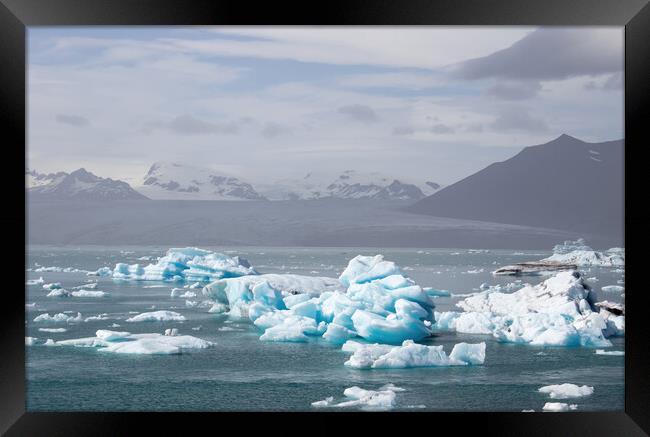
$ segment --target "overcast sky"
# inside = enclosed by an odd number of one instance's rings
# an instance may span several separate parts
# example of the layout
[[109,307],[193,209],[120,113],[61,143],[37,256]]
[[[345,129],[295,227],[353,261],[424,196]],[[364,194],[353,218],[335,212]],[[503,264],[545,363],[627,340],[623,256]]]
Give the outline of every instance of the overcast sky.
[[102,177],[121,178],[137,186],[152,162],[163,160],[210,167],[255,183],[302,175],[313,170],[338,172],[347,169],[382,172],[397,178],[431,180],[447,185],[487,165],[514,155],[524,146],[544,143],[564,133],[592,142],[623,138],[623,28],[509,27],[432,27],[161,27],[28,28],[28,112],[28,167],[40,172],[71,171],[82,166]]

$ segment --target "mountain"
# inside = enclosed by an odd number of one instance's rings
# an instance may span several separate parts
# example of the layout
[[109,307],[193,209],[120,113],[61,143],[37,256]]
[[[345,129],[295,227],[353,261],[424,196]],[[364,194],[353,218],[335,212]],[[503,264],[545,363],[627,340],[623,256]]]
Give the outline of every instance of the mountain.
[[70,199],[87,201],[136,200],[148,200],[145,196],[137,192],[127,183],[122,181],[99,177],[81,168],[70,173],[61,172],[49,174],[41,174],[33,170],[26,172],[26,182],[30,199],[39,200],[59,200]]
[[419,200],[436,191],[440,186],[434,182],[428,182],[417,184],[386,176],[376,172],[364,173],[352,170],[346,170],[337,175],[309,173],[302,179],[287,179],[278,181],[271,185],[260,187],[260,191],[268,198],[272,200],[309,200],[330,198],[343,199],[403,200]]
[[153,199],[216,200],[266,200],[254,189],[252,185],[235,177],[224,175],[209,169],[176,163],[160,161],[153,164],[142,180],[142,185],[135,188],[141,193]]
[[549,143],[524,148],[520,153],[505,161],[492,164],[482,170],[423,199],[408,208],[410,212],[435,216],[476,220],[577,231],[583,234],[612,235],[623,238],[624,212],[624,142],[620,140],[597,143],[588,143],[567,135],[562,135]]

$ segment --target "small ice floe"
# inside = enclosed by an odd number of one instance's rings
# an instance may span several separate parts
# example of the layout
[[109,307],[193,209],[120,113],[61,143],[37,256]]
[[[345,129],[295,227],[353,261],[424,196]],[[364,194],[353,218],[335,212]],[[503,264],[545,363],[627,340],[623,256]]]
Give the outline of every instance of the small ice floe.
[[599,279],[596,277],[589,277],[591,278],[587,278],[586,280],[592,282],[599,282]]
[[610,302],[605,300],[605,301],[596,302],[594,305],[616,316],[625,315],[625,304]]
[[56,266],[46,267],[42,266],[44,267],[40,267],[33,269],[31,269],[31,271],[39,273],[44,272],[67,273],[84,273],[87,271],[71,267],[60,267]]
[[181,294],[177,297],[184,298],[194,298],[197,296],[196,292],[188,291],[187,291],[182,294]]
[[353,354],[344,364],[349,367],[360,369],[428,367],[451,366],[480,365],[484,363],[486,346],[484,342],[476,344],[460,343],[456,344],[448,357],[442,346],[429,346],[417,344],[410,340],[405,340],[401,346],[395,346],[380,344],[365,344],[349,340],[343,345],[342,350]]
[[575,270],[578,266],[575,264],[565,263],[553,261],[543,261],[537,261],[523,262],[502,267],[492,272],[493,275],[498,276],[520,276],[525,275],[538,276],[551,275],[556,271]]
[[65,328],[40,328],[38,329],[40,332],[59,333],[67,332],[67,329]]
[[77,315],[73,316],[63,313],[58,313],[52,316],[50,316],[48,312],[40,315],[33,319],[34,322],[42,322],[65,323],[70,323],[81,322],[83,319],[81,313],[77,313]]
[[243,329],[239,329],[228,326],[225,326],[218,328],[217,331],[226,332],[232,332],[239,331],[243,331]]
[[523,410],[521,411],[523,412],[527,412],[525,413],[530,412],[535,412],[535,410],[533,409],[525,409]]
[[602,349],[597,349],[595,352],[596,355],[618,356],[624,356],[626,352],[622,351],[606,351]]
[[200,304],[199,303],[198,301],[187,300],[185,301],[185,305],[187,308],[191,308],[196,307]]
[[202,328],[202,326],[198,326],[190,328],[195,331],[200,331]]
[[167,286],[163,284],[159,284],[155,285],[147,285],[141,287],[144,289],[163,288],[164,288],[168,287]]
[[563,399],[583,397],[593,394],[595,388],[585,385],[580,386],[570,383],[544,386],[538,389],[538,392],[548,394],[551,399]]
[[47,294],[47,297],[66,297],[89,298],[101,298],[110,296],[110,293],[98,290],[86,290],[82,289],[71,292],[62,288],[54,289]]
[[203,349],[212,346],[213,343],[192,336],[184,335],[164,335],[156,333],[136,334],[106,330],[98,330],[95,337],[65,340],[56,342],[57,345],[64,346],[87,347],[98,347],[100,352],[128,354],[145,354],[149,355],[168,354],[180,354],[193,349]]
[[328,397],[321,401],[314,402],[310,405],[317,408],[329,407],[340,408],[358,407],[364,410],[369,410],[373,411],[380,410],[388,410],[396,407],[396,395],[395,391],[385,386],[377,390],[367,390],[354,386],[355,387],[346,388],[343,393],[346,399],[338,403],[334,403],[334,397]]
[[601,290],[604,292],[621,293],[625,291],[625,289],[623,286],[615,285],[607,285],[609,286],[605,286],[601,287]]
[[105,266],[100,268],[95,271],[90,271],[85,274],[88,276],[108,277],[113,274],[113,272],[110,268]]
[[27,303],[26,305],[25,303],[25,308],[28,309],[32,309],[36,307],[36,303]]
[[101,313],[103,314],[98,314],[100,315],[86,317],[84,320],[84,322],[98,321],[106,320],[110,318],[108,315],[108,313]]
[[479,274],[484,272],[484,269],[482,268],[477,269],[469,270],[463,273],[470,274]]
[[69,289],[74,290],[95,290],[98,286],[99,284],[96,282],[88,282],[88,283],[78,286],[72,287]]
[[176,312],[162,310],[164,311],[147,312],[138,314],[125,320],[128,322],[140,322],[163,321],[184,321],[187,319],[180,314]]
[[61,283],[60,283],[56,282],[58,283],[52,283],[44,284],[43,283],[42,288],[48,290],[61,289],[62,287]]
[[112,323],[114,324],[110,325],[111,328],[118,328],[122,326],[116,323]]
[[37,279],[31,279],[26,281],[26,285],[40,285],[44,283],[43,277],[41,277]]
[[43,345],[44,346],[58,346],[56,342],[52,339],[47,339]]
[[164,333],[165,336],[174,336],[178,335],[178,329],[176,328],[168,328],[170,329],[166,329]]
[[564,412],[578,409],[576,404],[571,404],[555,402],[547,402],[543,407],[543,411],[554,412]]
[[31,346],[35,345],[38,339],[34,337],[25,336],[25,345],[27,346]]
[[451,292],[446,290],[440,290],[434,289],[431,287],[422,287],[422,290],[428,295],[432,297],[447,297],[451,296]]

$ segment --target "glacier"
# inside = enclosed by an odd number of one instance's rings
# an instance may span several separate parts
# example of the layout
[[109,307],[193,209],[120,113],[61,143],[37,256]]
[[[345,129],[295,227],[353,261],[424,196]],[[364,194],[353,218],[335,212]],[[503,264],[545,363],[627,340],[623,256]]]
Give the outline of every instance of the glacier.
[[578,271],[566,271],[558,273],[537,285],[527,285],[513,293],[504,293],[487,290],[469,297],[455,304],[464,312],[453,311],[436,314],[437,323],[431,327],[435,330],[454,330],[461,333],[478,334],[491,334],[500,341],[543,346],[565,346],[608,347],[613,344],[606,338],[615,335],[624,335],[624,315],[617,316],[596,306],[596,293],[589,288]]
[[122,332],[106,330],[98,330],[94,337],[64,340],[55,342],[56,345],[64,346],[87,347],[98,347],[100,352],[126,354],[166,355],[171,354],[180,354],[192,349],[202,349],[210,347],[214,343],[187,335],[176,335],[152,333],[136,334],[132,334],[128,332]]
[[209,282],[222,278],[237,277],[258,274],[244,258],[232,257],[219,253],[192,247],[185,248],[170,248],[165,255],[159,258],[156,263],[145,266],[138,264],[117,263],[112,273],[112,278],[120,280],[173,281]]

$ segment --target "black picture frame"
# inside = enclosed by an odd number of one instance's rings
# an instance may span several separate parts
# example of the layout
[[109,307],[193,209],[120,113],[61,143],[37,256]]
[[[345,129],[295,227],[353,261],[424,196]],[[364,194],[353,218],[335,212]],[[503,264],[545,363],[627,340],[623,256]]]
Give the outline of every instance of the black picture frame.
[[[10,435],[130,435],[137,429],[168,434],[200,426],[218,432],[233,424],[228,432],[249,431],[253,428],[332,432],[344,431],[334,421],[353,418],[364,422],[367,432],[381,431],[393,423],[407,433],[414,426],[424,426],[420,432],[441,432],[445,429],[463,433],[471,431],[500,435],[648,435],[650,431],[650,387],[648,375],[650,367],[649,326],[645,321],[648,296],[641,278],[640,264],[644,258],[641,247],[645,187],[640,152],[648,144],[646,123],[650,118],[650,7],[647,0],[410,0],[401,2],[384,0],[342,0],[322,2],[258,2],[226,0],[200,1],[160,0],[0,0],[0,123],[3,135],[5,190],[13,193],[11,204],[5,203],[0,219],[5,236],[10,238],[9,248],[5,249],[10,281],[3,293],[0,322],[0,432]],[[24,296],[19,291],[24,285],[24,277],[14,274],[13,255],[26,245],[24,168],[26,140],[26,27],[68,25],[220,25],[224,24],[391,25],[606,25],[625,26],[625,182],[626,186],[625,215],[627,259],[626,277],[627,323],[625,342],[625,410],[620,412],[520,413],[407,413],[317,413],[278,413],[25,413],[25,393]],[[634,191],[638,190],[640,201],[633,205]]]

